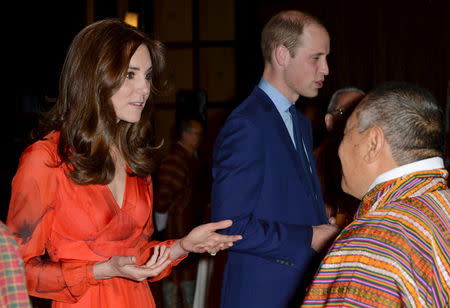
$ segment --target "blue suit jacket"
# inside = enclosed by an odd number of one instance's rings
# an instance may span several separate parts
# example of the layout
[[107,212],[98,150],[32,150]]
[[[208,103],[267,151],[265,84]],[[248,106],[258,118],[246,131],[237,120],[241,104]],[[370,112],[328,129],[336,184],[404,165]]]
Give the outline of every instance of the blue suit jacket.
[[[327,223],[323,202],[320,195],[319,202],[314,201],[313,194],[303,175],[300,159],[282,119],[271,99],[257,86],[250,96],[232,112],[217,138],[214,151],[213,171],[212,214],[213,220],[232,219],[234,224],[222,234],[241,234],[243,239],[230,248],[225,269],[221,304],[223,308],[282,307],[292,307],[299,304],[304,294],[305,289],[320,260],[319,256],[311,249],[312,226]],[[308,120],[299,113],[299,122],[309,157],[313,159],[311,126]],[[313,182],[318,193],[320,190],[313,160]]]

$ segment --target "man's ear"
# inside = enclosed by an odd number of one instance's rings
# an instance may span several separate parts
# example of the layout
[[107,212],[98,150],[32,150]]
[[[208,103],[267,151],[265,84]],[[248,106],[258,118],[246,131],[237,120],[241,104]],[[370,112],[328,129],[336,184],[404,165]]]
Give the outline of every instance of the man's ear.
[[325,124],[328,131],[331,131],[333,128],[333,116],[329,113],[328,112],[325,116]]
[[287,58],[289,55],[289,50],[283,45],[279,45],[275,48],[274,53],[274,59],[277,65],[280,66],[285,67],[287,63]]
[[367,137],[366,152],[364,156],[364,160],[368,163],[374,162],[380,158],[383,150],[386,144],[385,136],[383,131],[380,126],[375,125],[366,131]]

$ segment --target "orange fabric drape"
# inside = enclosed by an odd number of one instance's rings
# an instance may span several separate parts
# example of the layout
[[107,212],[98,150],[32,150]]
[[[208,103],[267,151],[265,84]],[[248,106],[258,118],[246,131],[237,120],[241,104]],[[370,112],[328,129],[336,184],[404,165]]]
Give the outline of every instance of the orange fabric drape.
[[[67,168],[63,165],[56,167],[58,161],[57,148],[59,133],[54,133],[27,148],[22,155],[17,172],[12,182],[12,194],[7,223],[17,240],[24,259],[29,293],[34,296],[53,299],[53,307],[156,307],[147,282],[136,282],[121,278],[94,280],[92,267],[96,262],[104,261],[115,255],[136,256],[138,264],[143,264],[150,257],[153,247],[160,243],[149,240],[153,232],[152,215],[152,180],[127,175],[123,204],[120,208],[106,185],[76,185],[66,176]],[[172,267],[178,263],[181,259],[174,262],[159,275],[151,280],[158,280],[168,275]],[[166,241],[164,245],[170,246],[173,241]]]

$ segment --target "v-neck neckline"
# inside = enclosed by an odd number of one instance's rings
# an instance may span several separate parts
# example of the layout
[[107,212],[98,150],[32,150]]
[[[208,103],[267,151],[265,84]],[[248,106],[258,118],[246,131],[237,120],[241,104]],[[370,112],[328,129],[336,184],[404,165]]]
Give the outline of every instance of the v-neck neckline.
[[105,186],[108,193],[113,202],[114,206],[115,204],[116,209],[120,210],[124,209],[124,207],[126,203],[127,198],[128,176],[129,178],[128,172],[128,168],[129,167],[125,166],[125,178],[124,191],[122,199],[122,204],[119,204],[119,203],[116,199],[108,184],[104,185]]

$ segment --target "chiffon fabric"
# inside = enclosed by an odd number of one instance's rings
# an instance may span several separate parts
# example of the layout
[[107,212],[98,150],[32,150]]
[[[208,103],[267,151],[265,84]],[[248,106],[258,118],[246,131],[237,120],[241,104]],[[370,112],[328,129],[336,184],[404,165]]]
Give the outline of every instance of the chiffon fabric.
[[[27,148],[21,156],[18,169],[12,183],[12,194],[7,223],[19,244],[24,260],[29,294],[33,296],[53,299],[52,307],[156,307],[147,281],[137,282],[122,278],[95,280],[93,274],[93,265],[116,255],[135,256],[137,265],[144,264],[149,258],[155,245],[171,246],[173,241],[160,242],[150,241],[153,232],[152,213],[152,204],[153,198],[151,177],[144,179],[127,174],[125,191],[122,206],[118,205],[107,185],[77,185],[65,175],[69,170],[67,166],[59,163],[57,148],[59,133],[55,132]],[[159,280],[169,274],[172,267],[180,262],[183,257],[171,263],[162,273],[150,281]]]

